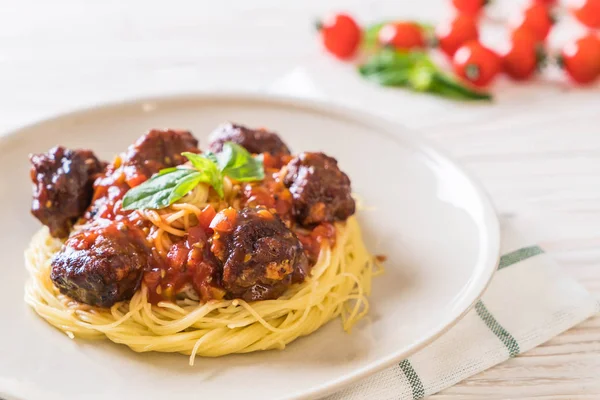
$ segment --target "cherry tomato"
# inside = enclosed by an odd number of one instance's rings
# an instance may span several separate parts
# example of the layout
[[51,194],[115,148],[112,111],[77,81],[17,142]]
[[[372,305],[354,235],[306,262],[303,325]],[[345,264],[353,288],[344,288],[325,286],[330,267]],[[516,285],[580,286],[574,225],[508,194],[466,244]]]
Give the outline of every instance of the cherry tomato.
[[554,6],[557,2],[557,0],[531,0],[535,3],[541,4],[548,7],[550,6]]
[[479,36],[476,23],[472,17],[465,15],[458,15],[453,20],[444,22],[436,27],[435,34],[439,48],[449,56],[452,57],[458,48],[469,41],[478,39]]
[[543,51],[542,44],[535,38],[531,32],[526,29],[521,28],[513,32],[511,36],[510,46],[502,55],[502,68],[504,72],[512,78],[518,80],[525,80],[532,76],[536,71],[539,65],[543,60],[545,55]]
[[545,5],[533,2],[513,21],[513,28],[516,29],[522,28],[530,30],[538,40],[545,40],[549,33],[554,22],[554,20],[549,10]]
[[501,61],[499,56],[476,40],[467,43],[460,47],[453,56],[453,66],[456,74],[476,86],[485,86],[491,82],[499,72],[501,65]]
[[457,11],[463,14],[473,16],[477,16],[483,8],[488,2],[488,0],[452,0],[452,4]]
[[317,28],[319,29],[324,45],[328,52],[341,59],[347,59],[353,56],[359,46],[362,34],[360,27],[351,16],[344,14],[336,14],[317,24]]
[[585,25],[592,28],[600,28],[600,0],[575,0],[571,6],[571,10],[577,19]]
[[421,48],[425,47],[425,38],[422,29],[418,24],[411,22],[399,22],[395,23],[390,23],[383,26],[378,33],[378,39],[380,44],[393,47],[400,50],[407,50],[415,48]]
[[600,74],[600,38],[595,34],[591,33],[587,35],[567,44],[563,49],[559,58],[559,62],[568,75],[576,82],[582,84],[592,83]]

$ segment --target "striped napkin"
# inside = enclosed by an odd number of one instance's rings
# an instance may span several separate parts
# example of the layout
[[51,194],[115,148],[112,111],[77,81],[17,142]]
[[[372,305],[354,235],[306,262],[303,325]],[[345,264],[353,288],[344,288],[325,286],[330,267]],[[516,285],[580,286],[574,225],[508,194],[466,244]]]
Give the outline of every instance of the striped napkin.
[[[502,255],[497,272],[483,297],[459,323],[433,343],[411,357],[390,368],[378,373],[327,398],[327,400],[417,400],[438,392],[474,375],[543,343],[599,312],[600,303],[559,267],[540,247],[521,238],[508,221],[502,221]],[[312,81],[300,69],[291,72],[266,89],[271,92],[302,97],[324,97]]]
[[329,397],[328,400],[401,399],[420,399],[449,387],[471,376],[541,344],[599,312],[600,304],[580,285],[570,277],[538,246],[528,244],[505,222],[502,229],[502,255],[497,272],[483,297],[467,315],[454,327],[440,338],[418,353],[394,366]]

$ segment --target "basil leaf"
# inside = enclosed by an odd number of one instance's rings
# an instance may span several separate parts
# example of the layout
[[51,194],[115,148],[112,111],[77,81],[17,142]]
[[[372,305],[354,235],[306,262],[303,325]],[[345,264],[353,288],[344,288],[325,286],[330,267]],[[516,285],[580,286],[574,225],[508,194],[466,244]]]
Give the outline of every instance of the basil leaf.
[[196,186],[205,178],[202,173],[191,169],[177,169],[158,174],[151,178],[147,181],[129,190],[125,195],[123,199],[122,206],[124,210],[145,209],[160,209],[168,206],[181,198]]
[[426,92],[430,90],[432,85],[434,72],[429,68],[420,68],[416,67],[411,70],[409,81],[410,79],[410,85],[413,90],[420,92]]
[[212,173],[217,170],[217,167],[213,161],[203,155],[187,152],[181,154],[186,157],[192,164],[197,170]]
[[421,68],[430,68],[429,64],[430,62],[428,56],[422,52],[400,52],[389,49],[384,49],[370,58],[366,63],[359,67],[359,73],[365,78],[374,81],[383,86],[412,87],[411,78],[414,74],[416,69]]
[[446,97],[462,100],[484,100],[491,101],[492,97],[490,93],[474,90],[462,84],[453,78],[442,73],[437,72],[433,75],[433,79],[430,91]]
[[160,170],[158,174],[160,175],[164,175],[165,174],[170,173],[178,169],[177,167],[171,167],[169,168],[165,168]]
[[220,152],[215,155],[214,156],[216,160],[216,164],[220,171],[224,171],[228,165],[237,162],[234,158],[232,146],[231,146],[230,142],[226,142]]
[[203,156],[207,158],[216,164],[218,164],[218,161],[216,156],[213,152],[209,151],[205,151],[207,152],[203,153]]
[[167,207],[183,197],[200,183],[207,183],[212,186],[220,197],[224,198],[223,178],[225,174],[236,180],[244,182],[264,179],[264,172],[262,156],[254,157],[244,148],[232,142],[225,142],[222,153],[214,154],[209,152],[205,154],[198,154],[186,152],[182,153],[193,165],[194,169],[177,167],[167,168],[162,170],[147,181],[129,190],[124,196],[122,206],[124,210],[145,209],[159,209]]
[[435,65],[427,53],[416,51],[409,52],[395,51],[391,49],[382,49],[368,59],[366,63],[360,66],[358,70],[363,77],[384,86],[406,87],[415,91],[429,93],[457,100],[491,100],[492,96],[488,93],[474,90],[448,75]]
[[178,200],[187,194],[193,189],[201,182],[209,183],[209,177],[201,172],[193,171],[195,172],[181,179],[176,185],[173,190],[173,193],[170,198],[171,202],[169,205]]
[[192,164],[195,168],[203,173],[205,177],[205,182],[209,183],[216,191],[220,198],[224,198],[223,181],[223,175],[212,159],[207,156],[188,152],[185,152],[181,154],[186,157]]
[[226,142],[223,147],[223,151],[216,155],[218,165],[223,174],[232,178],[238,181],[245,182],[260,180],[264,180],[264,170],[262,157],[253,157],[246,149],[239,145],[232,142]]
[[407,87],[409,84],[410,70],[406,69],[400,69],[396,70],[388,70],[360,73],[367,79],[373,81],[383,86]]
[[393,69],[407,69],[413,67],[416,59],[420,53],[397,51],[385,48],[368,58],[367,62],[359,67],[359,72],[364,76],[373,73]]

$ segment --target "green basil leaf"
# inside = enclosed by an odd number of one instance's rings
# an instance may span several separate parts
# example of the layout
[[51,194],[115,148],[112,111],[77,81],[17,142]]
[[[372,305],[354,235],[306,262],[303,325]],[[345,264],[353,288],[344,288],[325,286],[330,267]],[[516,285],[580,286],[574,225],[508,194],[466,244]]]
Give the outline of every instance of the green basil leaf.
[[383,49],[370,57],[367,62],[358,68],[359,73],[366,79],[376,82],[380,85],[385,86],[406,87],[419,92],[425,92],[457,100],[491,100],[492,96],[488,93],[472,89],[442,71],[431,59],[427,53],[418,51],[404,52],[391,49]]
[[422,69],[432,72],[439,71],[439,67],[435,65],[432,59],[427,53],[423,52],[413,52],[411,55],[414,63],[413,68],[418,69]]
[[192,164],[196,169],[202,172],[205,177],[205,182],[209,183],[215,190],[220,197],[224,198],[223,181],[223,175],[213,160],[214,156],[211,152],[210,155],[199,154],[184,152],[183,154]]
[[410,85],[415,91],[422,92],[426,92],[430,90],[432,85],[433,79],[434,71],[428,68],[422,68],[416,67],[411,70],[409,79],[410,81]]
[[392,70],[387,70],[365,73],[362,75],[367,79],[375,82],[382,86],[405,87],[409,86],[410,70],[406,69],[401,69],[397,70],[391,69]]
[[230,168],[236,168],[243,165],[252,159],[252,155],[243,147],[233,142],[225,142],[222,149],[216,156],[217,160],[217,164],[220,170],[223,171]]
[[492,95],[486,92],[475,90],[461,83],[455,79],[441,72],[436,72],[432,77],[432,82],[430,92],[438,94],[442,96],[459,100],[475,100],[492,101]]
[[217,169],[215,163],[204,155],[200,154],[185,152],[181,154],[186,157],[192,164],[197,170],[206,172],[211,173]]
[[209,183],[209,177],[203,173],[195,171],[195,172],[179,180],[173,190],[173,193],[170,198],[171,202],[170,204],[178,200],[187,194],[193,189],[201,182]]
[[178,169],[177,167],[171,167],[169,168],[165,168],[160,170],[158,174],[160,175],[164,175],[165,174],[170,173]]
[[166,172],[157,174],[145,182],[129,190],[125,195],[123,199],[122,206],[124,210],[147,209],[160,209],[168,206],[181,198],[203,180],[203,174],[193,169],[176,169]]
[[403,69],[412,68],[415,63],[415,55],[411,52],[404,52],[385,48],[370,56],[364,64],[359,67],[359,72],[364,75],[366,74],[392,69]]
[[264,180],[264,170],[262,157],[253,157],[246,149],[239,145],[232,142],[226,142],[223,147],[223,151],[216,155],[218,165],[223,174],[232,178],[238,181],[244,182],[260,180]]
[[224,198],[223,176],[227,175],[239,181],[251,181],[264,179],[264,171],[262,157],[254,157],[242,147],[231,142],[226,142],[223,151],[216,155],[212,153],[200,154],[186,152],[182,153],[193,165],[194,169],[177,167],[163,169],[157,174],[145,182],[129,190],[124,196],[122,205],[124,210],[147,209],[159,209],[167,207],[183,197],[200,183],[206,183],[212,186],[220,197]]
[[218,164],[218,160],[216,156],[213,152],[209,151],[207,151],[203,153],[203,157],[204,156],[215,163],[216,164]]
[[433,65],[426,53],[413,51],[414,52],[401,52],[388,49],[384,49],[371,57],[366,63],[359,67],[359,73],[365,78],[376,82],[383,86],[414,87],[412,80],[416,70],[431,70]]

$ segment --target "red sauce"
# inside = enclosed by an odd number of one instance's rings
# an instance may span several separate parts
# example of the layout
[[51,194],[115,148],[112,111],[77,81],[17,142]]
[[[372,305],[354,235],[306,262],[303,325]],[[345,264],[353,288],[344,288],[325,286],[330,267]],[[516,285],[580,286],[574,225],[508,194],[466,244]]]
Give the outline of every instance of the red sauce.
[[306,254],[312,265],[317,261],[322,245],[326,244],[332,247],[335,245],[335,238],[336,230],[334,225],[330,223],[321,223],[311,230],[297,230],[295,232],[303,246]]
[[200,227],[194,227],[189,230],[187,238],[174,244],[165,258],[155,255],[161,262],[144,273],[143,280],[149,291],[149,301],[154,304],[166,300],[174,300],[178,292],[190,285],[204,302],[213,299],[222,299],[226,292],[221,289],[218,280],[218,265],[210,253],[207,242],[207,235],[204,229]]
[[94,192],[91,205],[84,217],[87,221],[96,218],[113,219],[117,219],[118,216],[131,214],[131,211],[123,211],[121,206],[124,195],[130,188],[126,181],[122,169],[117,168],[112,164],[107,167],[107,171],[94,182]]
[[[178,293],[190,287],[194,289],[201,300],[222,299],[226,294],[219,281],[220,268],[213,252],[219,252],[217,248],[210,249],[209,238],[213,233],[211,222],[223,224],[228,221],[214,221],[216,213],[212,206],[207,206],[199,217],[199,226],[190,228],[187,236],[183,238],[172,238],[175,242],[166,256],[160,256],[154,247],[151,251],[150,264],[144,274],[143,281],[149,292],[149,301],[154,304],[175,299]],[[302,228],[295,223],[292,212],[292,194],[283,183],[282,169],[292,157],[288,155],[277,157],[264,153],[265,180],[244,184],[242,194],[242,205],[252,206],[264,206],[276,212],[291,230],[295,232],[303,246],[311,264],[316,263],[322,244],[327,243],[332,247],[335,243],[335,226],[327,222],[310,229]],[[89,220],[99,218],[118,220],[124,218],[136,221],[139,225],[148,223],[136,218],[137,213],[121,210],[122,198],[132,185],[138,185],[144,181],[128,182],[121,168],[111,165],[104,176],[98,178],[94,184],[94,194],[92,205],[84,217]]]

